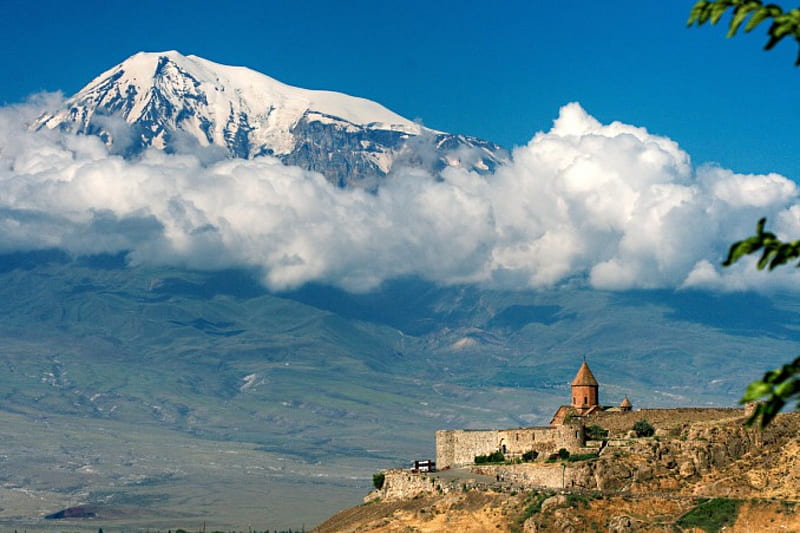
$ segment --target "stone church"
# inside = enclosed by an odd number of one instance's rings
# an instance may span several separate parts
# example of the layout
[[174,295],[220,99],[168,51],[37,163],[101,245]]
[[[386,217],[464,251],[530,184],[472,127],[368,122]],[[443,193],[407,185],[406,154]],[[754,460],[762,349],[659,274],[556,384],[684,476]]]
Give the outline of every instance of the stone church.
[[626,395],[619,406],[602,406],[599,401],[599,384],[584,359],[571,385],[572,397],[572,405],[561,405],[550,422],[551,426],[561,425],[569,417],[584,417],[601,412],[626,412],[632,410],[632,404]]
[[626,395],[619,406],[602,406],[599,400],[599,384],[585,360],[584,360],[571,384],[571,405],[560,405],[548,426],[493,430],[440,430],[436,432],[437,466],[440,469],[473,463],[476,456],[490,454],[500,450],[508,460],[518,458],[527,452],[534,451],[539,455],[555,453],[563,447],[572,453],[580,451],[585,445],[584,418],[602,412],[631,412],[632,406]]

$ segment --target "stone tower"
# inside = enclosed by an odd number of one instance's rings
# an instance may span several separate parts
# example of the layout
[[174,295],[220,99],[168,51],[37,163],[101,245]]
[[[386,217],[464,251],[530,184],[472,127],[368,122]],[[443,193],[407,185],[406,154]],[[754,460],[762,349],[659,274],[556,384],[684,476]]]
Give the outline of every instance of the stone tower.
[[626,394],[619,406],[619,409],[624,412],[627,412],[632,410],[632,404]]
[[595,408],[599,406],[599,384],[584,360],[571,384],[572,394],[572,406],[580,416],[587,414]]

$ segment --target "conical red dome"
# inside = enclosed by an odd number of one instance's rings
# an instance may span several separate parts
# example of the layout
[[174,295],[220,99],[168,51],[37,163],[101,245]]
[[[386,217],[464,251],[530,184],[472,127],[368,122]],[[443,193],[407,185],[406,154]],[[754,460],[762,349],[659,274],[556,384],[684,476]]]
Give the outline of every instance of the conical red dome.
[[580,367],[574,379],[571,384],[573,386],[590,386],[599,387],[599,384],[589,368],[585,360]]

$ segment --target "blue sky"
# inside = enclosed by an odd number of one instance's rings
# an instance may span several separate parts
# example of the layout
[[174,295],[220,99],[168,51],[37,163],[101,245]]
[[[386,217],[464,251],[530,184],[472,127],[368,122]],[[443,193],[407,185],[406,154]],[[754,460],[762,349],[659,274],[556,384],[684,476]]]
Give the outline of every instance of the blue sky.
[[474,135],[512,146],[526,143],[535,132],[548,129],[563,103],[578,101],[602,122],[620,120],[675,139],[697,163],[713,161],[739,172],[780,172],[796,181],[800,176],[797,83],[800,70],[792,66],[797,47],[786,41],[770,53],[763,52],[764,29],[726,41],[724,27],[685,28],[692,1],[538,2],[530,0],[498,3],[409,1],[403,2],[325,2],[313,0],[289,2],[146,2],[9,2],[0,23],[0,103],[14,103],[42,89],[72,94],[99,73],[136,52],[175,49],[223,63],[244,65],[296,86],[336,90],[373,99],[400,113],[438,129]]

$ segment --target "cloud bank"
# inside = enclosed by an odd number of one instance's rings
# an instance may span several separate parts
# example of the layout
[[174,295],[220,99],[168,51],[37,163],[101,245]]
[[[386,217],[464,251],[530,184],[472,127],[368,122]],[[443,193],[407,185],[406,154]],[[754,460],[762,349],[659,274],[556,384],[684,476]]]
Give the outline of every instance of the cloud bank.
[[443,284],[478,283],[513,289],[536,288],[578,283],[602,289],[705,287],[726,290],[799,286],[791,269],[766,275],[755,271],[751,260],[722,271],[718,266],[731,242],[752,233],[757,218],[770,216],[770,228],[783,236],[800,236],[800,205],[796,183],[778,174],[744,175],[712,165],[693,167],[689,157],[674,141],[622,123],[601,124],[574,102],[562,108],[550,131],[537,133],[527,145],[514,149],[513,160],[488,177],[451,167],[437,178],[415,169],[396,169],[376,194],[334,188],[320,175],[264,157],[253,160],[217,160],[199,155],[171,155],[152,150],[134,162],[110,153],[98,138],[51,132],[30,133],[26,126],[58,96],[42,95],[27,104],[0,108],[0,253],[57,247],[76,255],[127,252],[130,263],[213,269],[242,266],[259,269],[267,286],[280,291],[313,281],[332,284],[353,291],[370,290],[389,278],[414,275]]

